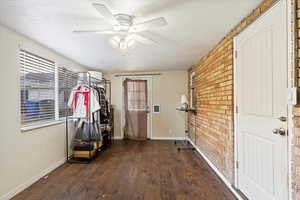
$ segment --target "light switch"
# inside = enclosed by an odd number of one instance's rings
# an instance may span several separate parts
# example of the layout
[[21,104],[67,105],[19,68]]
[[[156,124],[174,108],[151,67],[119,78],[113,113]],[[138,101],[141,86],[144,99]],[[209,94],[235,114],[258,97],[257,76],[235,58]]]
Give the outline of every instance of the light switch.
[[294,88],[288,88],[287,95],[287,101],[288,105],[297,105],[298,93],[298,88],[296,87],[292,87]]

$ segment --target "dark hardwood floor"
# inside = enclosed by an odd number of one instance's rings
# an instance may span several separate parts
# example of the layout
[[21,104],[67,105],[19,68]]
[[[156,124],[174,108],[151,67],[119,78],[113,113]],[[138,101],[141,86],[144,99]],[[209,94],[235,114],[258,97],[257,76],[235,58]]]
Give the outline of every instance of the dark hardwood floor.
[[42,179],[21,193],[16,196],[13,200],[231,200],[236,199],[202,159],[193,152],[177,152],[173,142],[169,141],[116,141],[112,148],[99,154],[95,160],[89,164],[65,164],[54,171],[49,175],[48,179]]

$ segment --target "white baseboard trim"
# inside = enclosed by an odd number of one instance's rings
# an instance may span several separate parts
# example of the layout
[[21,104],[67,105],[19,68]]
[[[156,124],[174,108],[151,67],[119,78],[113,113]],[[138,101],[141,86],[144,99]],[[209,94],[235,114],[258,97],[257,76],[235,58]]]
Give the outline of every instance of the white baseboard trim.
[[65,158],[61,160],[53,164],[53,165],[46,169],[41,172],[35,176],[31,178],[22,184],[21,184],[13,189],[7,193],[0,197],[0,200],[8,200],[12,198],[16,195],[24,190],[29,187],[40,179],[54,170],[66,162],[66,158]]
[[120,136],[116,136],[118,137],[115,137],[112,139],[117,140],[123,140],[124,138]]
[[225,184],[230,190],[238,199],[239,200],[244,200],[237,192],[232,186],[225,176],[218,170],[215,166],[208,158],[205,154],[201,152],[201,151],[193,142],[190,138],[188,140],[197,151],[204,159],[210,167],[210,168],[214,170],[214,171]]
[[[185,140],[185,137],[153,137],[149,140]],[[120,136],[116,136],[118,137],[115,137],[112,139],[117,140],[123,140],[124,138]]]
[[185,137],[152,137],[151,140],[185,140]]

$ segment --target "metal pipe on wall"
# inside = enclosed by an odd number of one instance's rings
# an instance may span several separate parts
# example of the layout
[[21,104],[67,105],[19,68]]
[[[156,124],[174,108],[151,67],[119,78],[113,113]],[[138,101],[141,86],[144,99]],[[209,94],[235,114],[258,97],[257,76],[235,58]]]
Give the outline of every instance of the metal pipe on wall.
[[114,76],[116,77],[131,76],[154,76],[161,75],[161,73],[146,73],[142,74],[118,74]]

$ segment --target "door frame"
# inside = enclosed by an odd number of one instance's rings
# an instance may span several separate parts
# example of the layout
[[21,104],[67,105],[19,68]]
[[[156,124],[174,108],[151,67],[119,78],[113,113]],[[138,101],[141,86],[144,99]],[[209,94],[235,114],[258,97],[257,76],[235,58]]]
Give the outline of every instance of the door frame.
[[124,101],[124,90],[123,83],[128,77],[128,79],[139,80],[147,80],[148,99],[149,109],[149,113],[147,119],[147,139],[152,139],[152,129],[153,131],[152,124],[152,111],[153,93],[153,84],[152,86],[153,81],[153,77],[151,76],[124,76],[123,75],[121,84],[122,92],[122,96],[121,121],[121,137],[123,140],[124,136],[124,128],[125,120]]
[[[279,0],[273,5],[264,13],[256,19],[253,23],[258,22],[264,16],[271,11],[281,1],[285,3],[286,20],[287,20],[286,24],[287,36],[287,50],[288,48],[287,56],[288,60],[287,67],[287,81],[288,81],[287,85],[287,89],[295,87],[295,48],[294,50],[295,42],[295,32],[294,19],[295,15],[294,6],[294,0],[283,0]],[[233,80],[234,88],[233,87],[234,98],[233,115],[234,115],[233,119],[234,149],[234,187],[239,190],[238,177],[237,161],[238,157],[238,148],[237,117],[237,62],[236,58],[237,42],[238,33],[233,39],[234,44],[233,49],[234,56],[233,57]],[[292,111],[293,109],[293,105],[287,103],[288,125],[287,123],[288,129],[288,134],[286,138],[287,142],[287,175],[288,199],[292,199],[292,170],[291,172],[292,147],[293,119],[293,115]],[[251,24],[245,28],[246,29],[253,24]],[[286,93],[286,98],[288,98],[288,93]]]

